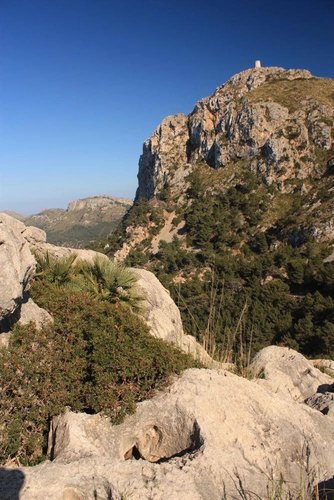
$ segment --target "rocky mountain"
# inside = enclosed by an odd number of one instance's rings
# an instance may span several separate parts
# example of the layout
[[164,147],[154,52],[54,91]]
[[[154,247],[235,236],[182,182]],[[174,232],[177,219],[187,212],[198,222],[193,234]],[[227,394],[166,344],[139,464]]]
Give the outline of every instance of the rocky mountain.
[[178,194],[180,190],[179,185],[195,164],[202,161],[214,169],[225,168],[232,164],[234,173],[240,168],[242,162],[247,164],[247,168],[268,185],[274,184],[282,191],[291,190],[286,181],[291,178],[304,180],[310,175],[321,175],[327,167],[323,160],[331,158],[333,121],[334,89],[334,81],[327,79],[315,78],[306,70],[288,70],[270,67],[250,69],[234,76],[209,97],[199,101],[187,117],[181,114],[165,118],[162,123],[144,144],[143,151],[139,164],[139,183],[137,198],[151,199],[167,187]]
[[[144,265],[155,272],[180,305],[187,331],[216,349],[218,344],[243,339],[255,349],[271,343],[282,343],[302,350],[307,354],[330,354],[334,340],[333,311],[333,265],[329,256],[333,253],[334,131],[334,80],[314,77],[307,71],[270,67],[250,69],[234,76],[210,96],[199,101],[187,117],[182,114],[166,117],[145,143],[139,163],[138,188],[135,203],[109,241],[110,249],[118,259],[133,265]],[[214,341],[206,339],[210,328],[218,329]]]
[[104,195],[72,201],[68,204],[67,210],[61,209],[45,209],[40,213],[24,219],[25,224],[43,229],[47,234],[48,242],[58,245],[76,248],[82,248],[93,241],[107,236],[118,224],[126,212],[132,205],[132,200]]

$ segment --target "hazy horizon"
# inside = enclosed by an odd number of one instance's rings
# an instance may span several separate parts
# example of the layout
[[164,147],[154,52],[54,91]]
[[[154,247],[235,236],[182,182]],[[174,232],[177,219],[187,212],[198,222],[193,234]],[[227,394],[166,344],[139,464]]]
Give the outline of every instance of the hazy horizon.
[[[17,214],[26,216],[35,215],[40,213],[45,210],[56,209],[68,210],[68,204],[73,201],[85,199],[89,198],[93,198],[103,196],[110,196],[115,197],[121,199],[127,199],[131,201],[134,201],[134,197],[121,196],[117,196],[111,193],[102,193],[98,195],[87,196],[65,201],[60,198],[59,199],[60,201],[58,205],[49,206],[45,206],[38,210],[38,212],[34,212],[30,211],[26,212],[19,212],[16,210],[6,209],[0,209],[0,213],[3,212],[12,212],[17,213]],[[33,204],[32,206],[34,206],[34,201]],[[27,206],[29,206],[28,203]]]

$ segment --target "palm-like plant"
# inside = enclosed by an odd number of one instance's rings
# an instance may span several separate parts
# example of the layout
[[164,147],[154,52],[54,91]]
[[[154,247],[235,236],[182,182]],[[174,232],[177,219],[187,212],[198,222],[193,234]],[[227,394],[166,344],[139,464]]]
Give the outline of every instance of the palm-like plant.
[[131,307],[135,311],[139,311],[142,309],[138,303],[144,299],[137,291],[135,285],[139,278],[129,269],[122,265],[105,258],[95,258],[93,264],[83,261],[75,262],[77,255],[73,254],[68,257],[63,257],[59,259],[55,258],[48,251],[44,254],[35,254],[37,265],[36,278],[44,278],[49,282],[59,286],[66,286],[66,289],[81,292],[87,292],[101,300],[107,300],[111,302],[120,302]]
[[70,286],[74,289],[88,292],[94,296],[103,300],[107,300],[111,302],[121,302],[130,306],[135,310],[141,310],[139,302],[144,299],[137,291],[135,285],[139,278],[130,270],[121,264],[115,263],[109,260],[98,257],[94,259],[93,265],[86,262],[81,262],[76,267],[76,273]]
[[77,256],[76,254],[72,254],[68,257],[63,257],[59,259],[55,258],[46,250],[45,254],[35,253],[35,257],[37,264],[37,271],[35,275],[36,278],[45,277],[49,282],[60,286],[70,282],[73,278],[75,273],[75,268],[73,264]]

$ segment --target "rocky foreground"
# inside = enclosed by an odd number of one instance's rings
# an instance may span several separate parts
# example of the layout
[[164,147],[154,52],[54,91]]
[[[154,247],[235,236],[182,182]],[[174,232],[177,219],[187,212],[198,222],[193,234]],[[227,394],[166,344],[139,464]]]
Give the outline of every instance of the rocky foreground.
[[[136,414],[127,418],[123,424],[114,427],[101,415],[76,414],[68,411],[53,419],[49,439],[50,460],[32,468],[1,468],[0,473],[0,490],[2,499],[43,500],[47,498],[63,500],[151,499],[212,500],[239,498],[267,498],[268,490],[273,494],[282,486],[285,496],[289,490],[293,498],[309,498],[314,485],[324,488],[331,488],[334,471],[334,430],[333,409],[328,416],[307,406],[303,400],[318,390],[334,390],[333,380],[316,369],[302,356],[290,349],[271,346],[260,353],[252,368],[260,366],[265,379],[247,380],[224,370],[190,369],[165,392],[139,404]],[[268,367],[275,364],[277,369]]]
[[[334,472],[334,379],[321,372],[297,352],[287,348],[272,346],[260,351],[250,366],[251,381],[222,369],[190,369],[173,382],[169,389],[138,405],[136,414],[126,418],[122,425],[112,425],[104,416],[72,413],[69,409],[52,421],[49,438],[49,460],[35,467],[0,467],[0,499],[43,500],[48,497],[57,500],[157,499],[206,500],[242,498],[274,498],[282,487],[281,498],[310,498],[314,487],[319,487],[321,498],[331,498]],[[7,215],[0,215],[0,259],[3,271],[0,277],[1,340],[5,343],[10,333],[10,325],[18,319],[22,322],[37,321],[42,329],[44,323],[51,320],[46,311],[40,310],[27,295],[35,270],[35,262],[30,248],[49,252],[56,256],[69,255],[73,250],[46,244],[44,231],[24,225]],[[178,310],[166,291],[150,272],[139,270],[141,291],[147,296],[144,316],[154,335],[175,343],[199,356],[209,365],[198,343],[184,335]],[[92,259],[96,252],[75,250],[79,259]],[[334,368],[334,363],[327,361],[329,371]]]

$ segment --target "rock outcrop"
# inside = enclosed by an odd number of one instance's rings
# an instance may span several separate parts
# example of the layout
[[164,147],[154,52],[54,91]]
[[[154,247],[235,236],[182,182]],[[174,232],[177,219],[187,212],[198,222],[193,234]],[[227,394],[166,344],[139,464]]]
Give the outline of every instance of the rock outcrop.
[[140,277],[136,285],[140,293],[145,299],[142,304],[143,310],[142,315],[146,322],[150,328],[151,333],[155,338],[159,338],[178,347],[200,361],[206,366],[215,367],[221,365],[211,359],[203,347],[196,341],[194,337],[184,333],[180,312],[178,308],[168,292],[151,272],[141,269],[132,269]]
[[[136,198],[143,198],[150,199],[160,190],[169,185],[171,177],[176,174],[173,182],[182,181],[187,169],[187,143],[189,139],[188,122],[187,117],[182,114],[166,117],[148,140],[144,142],[143,149],[143,153],[139,161],[139,168],[138,179],[139,183]],[[184,165],[184,170],[181,166]]]
[[34,258],[30,251],[29,244],[22,234],[25,228],[24,224],[5,214],[0,214],[0,266],[1,270],[0,277],[0,332],[8,331],[14,318],[17,318],[21,306],[23,302],[23,297],[29,288],[30,284],[35,272],[36,263]]
[[329,385],[332,381],[331,377],[323,373],[312,365],[303,355],[291,349],[284,347],[270,346],[261,350],[254,358],[251,366],[251,370],[257,379],[257,383],[285,399],[289,398],[301,402],[317,393],[319,387],[323,385]]
[[[167,391],[139,404],[135,415],[127,417],[122,425],[112,426],[104,416],[77,414],[67,411],[53,420],[49,438],[49,452],[52,460],[33,468],[5,469],[1,472],[6,479],[0,487],[1,498],[7,499],[20,473],[20,500],[65,499],[98,500],[130,498],[134,500],[148,499],[211,500],[247,498],[250,491],[257,498],[267,498],[268,493],[282,486],[284,498],[288,491],[306,498],[314,485],[329,486],[334,473],[334,430],[331,419],[306,405],[260,386],[257,380],[246,380],[223,370],[191,370],[186,371]],[[298,354],[290,350],[291,369],[295,364]]]
[[107,195],[102,195],[100,196],[90,197],[82,199],[72,201],[68,203],[68,212],[84,210],[97,210],[106,211],[111,208],[119,206],[120,210],[123,205],[129,207],[132,205],[133,201],[129,199],[122,198],[118,198],[113,196]]
[[[137,198],[143,197],[150,200],[168,186],[174,193],[180,193],[180,183],[186,185],[185,177],[198,161],[203,161],[217,170],[239,160],[248,161],[250,170],[254,172],[268,184],[275,184],[284,190],[284,180],[292,177],[305,178],[319,169],[319,159],[316,149],[328,151],[332,149],[333,139],[332,134],[334,110],[331,94],[334,81],[323,79],[316,79],[307,70],[287,70],[275,67],[249,69],[236,75],[223,85],[217,88],[212,95],[199,101],[188,116],[180,114],[165,118],[152,135],[144,144],[139,166]],[[321,95],[319,88],[324,91]]]

